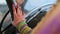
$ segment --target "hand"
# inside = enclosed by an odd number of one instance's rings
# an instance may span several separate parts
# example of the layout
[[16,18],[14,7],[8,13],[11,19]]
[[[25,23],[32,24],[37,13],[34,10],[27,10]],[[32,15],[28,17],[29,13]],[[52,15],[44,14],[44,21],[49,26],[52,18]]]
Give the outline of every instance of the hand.
[[12,24],[15,26],[18,26],[20,22],[24,21],[25,19],[23,11],[21,10],[21,6],[17,5],[17,7],[16,9],[14,5],[12,5],[13,7],[14,19]]

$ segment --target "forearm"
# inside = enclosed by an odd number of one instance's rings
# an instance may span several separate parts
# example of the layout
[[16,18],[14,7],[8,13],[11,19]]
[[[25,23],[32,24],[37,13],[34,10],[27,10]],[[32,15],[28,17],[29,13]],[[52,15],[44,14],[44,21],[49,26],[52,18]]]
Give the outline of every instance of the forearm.
[[20,23],[17,28],[21,34],[30,34],[32,30],[29,26],[28,28],[28,25],[26,23],[26,21],[24,21]]

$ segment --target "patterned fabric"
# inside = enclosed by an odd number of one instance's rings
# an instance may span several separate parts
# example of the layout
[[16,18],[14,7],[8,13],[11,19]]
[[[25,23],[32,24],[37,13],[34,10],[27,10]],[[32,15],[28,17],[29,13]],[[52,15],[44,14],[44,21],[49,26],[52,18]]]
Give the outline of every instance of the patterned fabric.
[[26,21],[21,22],[18,26],[19,27],[17,27],[20,32],[20,34],[30,34],[32,30],[30,30],[32,29],[28,27],[26,23]]

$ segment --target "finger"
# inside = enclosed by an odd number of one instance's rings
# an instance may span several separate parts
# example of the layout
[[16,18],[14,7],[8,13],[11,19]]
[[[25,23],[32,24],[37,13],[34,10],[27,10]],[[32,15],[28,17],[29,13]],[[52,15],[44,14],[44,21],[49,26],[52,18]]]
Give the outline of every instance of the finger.
[[16,10],[14,4],[12,4],[13,9],[13,13],[16,14]]
[[22,13],[25,17],[25,13],[23,12]]
[[22,15],[22,11],[20,6],[18,4],[17,9],[17,13],[20,15]]

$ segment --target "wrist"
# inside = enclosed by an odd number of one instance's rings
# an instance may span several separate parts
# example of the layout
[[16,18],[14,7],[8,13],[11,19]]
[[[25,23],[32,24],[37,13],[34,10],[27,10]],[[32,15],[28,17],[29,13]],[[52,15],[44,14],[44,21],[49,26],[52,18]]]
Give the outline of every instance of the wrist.
[[21,21],[13,21],[12,25],[13,23],[13,27],[14,25],[16,27],[21,23],[27,20],[23,20]]
[[18,31],[19,30],[25,27],[26,25],[27,27],[26,20],[24,20],[24,21],[20,23],[17,27]]

